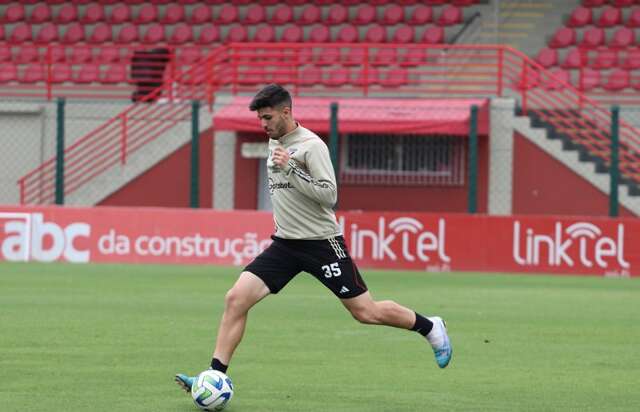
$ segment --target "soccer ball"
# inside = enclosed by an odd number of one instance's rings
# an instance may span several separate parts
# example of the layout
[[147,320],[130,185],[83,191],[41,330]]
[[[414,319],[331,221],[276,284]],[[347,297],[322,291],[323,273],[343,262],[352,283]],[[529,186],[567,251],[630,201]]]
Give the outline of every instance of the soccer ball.
[[191,389],[191,394],[195,404],[201,409],[207,411],[222,411],[231,399],[233,395],[233,385],[231,380],[228,376],[221,372],[216,370],[207,370],[199,374]]

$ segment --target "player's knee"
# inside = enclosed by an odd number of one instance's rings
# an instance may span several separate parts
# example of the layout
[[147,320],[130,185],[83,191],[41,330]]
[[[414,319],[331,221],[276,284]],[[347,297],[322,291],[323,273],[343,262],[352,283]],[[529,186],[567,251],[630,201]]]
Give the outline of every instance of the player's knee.
[[245,311],[247,306],[247,301],[248,301],[247,297],[236,289],[232,288],[226,293],[225,298],[225,310],[230,311]]

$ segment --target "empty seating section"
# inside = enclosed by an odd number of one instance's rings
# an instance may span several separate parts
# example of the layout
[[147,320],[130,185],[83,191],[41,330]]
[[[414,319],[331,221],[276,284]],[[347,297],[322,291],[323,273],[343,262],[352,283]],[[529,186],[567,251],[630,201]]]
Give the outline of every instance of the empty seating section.
[[[354,0],[339,2],[324,0],[312,2],[301,0],[276,1],[222,0],[123,0],[103,1],[91,0],[66,2],[61,0],[44,2],[26,1],[0,2],[0,63],[0,83],[21,82],[30,84],[47,81],[54,83],[103,84],[107,85],[129,82],[131,58],[135,50],[165,47],[175,50],[176,65],[190,66],[197,63],[218,45],[231,42],[340,43],[346,47],[329,53],[317,53],[311,50],[299,54],[300,67],[284,67],[273,75],[283,81],[294,76],[309,86],[319,84],[338,86],[365,80],[361,72],[364,58],[371,62],[366,77],[370,83],[385,87],[398,87],[407,83],[411,69],[421,64],[426,57],[420,50],[400,52],[384,43],[419,44],[444,44],[459,31],[465,21],[465,7],[476,5],[481,0],[369,1]],[[584,27],[605,30],[625,22],[611,41],[612,46],[623,48],[635,43],[633,27],[640,27],[640,9],[627,15],[611,5],[606,13],[594,13],[593,6],[585,6],[574,12],[571,25],[565,29],[574,31]],[[554,49],[578,45],[576,39],[565,39],[569,34],[561,34],[558,43],[540,54],[545,66],[552,67],[558,63],[558,52]],[[239,77],[239,81],[249,85],[265,81],[254,74],[246,73]],[[638,56],[626,60],[622,70],[640,65]],[[594,34],[586,41],[595,44],[603,42],[604,34]],[[358,43],[376,43],[369,51],[348,45]],[[608,87],[619,88],[623,83],[607,79]]]
[[[629,96],[637,90],[637,86],[640,82],[640,40],[638,30],[640,30],[640,0],[583,0],[565,19],[564,26],[558,28],[554,34],[547,40],[547,47],[542,48],[535,57],[536,61],[545,68],[551,69],[554,74],[559,75],[583,91],[598,95],[605,95],[615,92],[618,97],[629,91]],[[547,85],[548,89],[553,89],[554,85]]]

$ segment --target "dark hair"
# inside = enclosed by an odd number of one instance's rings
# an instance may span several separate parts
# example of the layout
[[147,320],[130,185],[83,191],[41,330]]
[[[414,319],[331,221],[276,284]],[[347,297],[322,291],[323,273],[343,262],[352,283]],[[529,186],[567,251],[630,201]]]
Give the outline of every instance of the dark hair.
[[256,111],[262,108],[284,106],[292,108],[292,100],[288,90],[277,84],[269,84],[257,93],[251,102],[248,108],[252,111]]

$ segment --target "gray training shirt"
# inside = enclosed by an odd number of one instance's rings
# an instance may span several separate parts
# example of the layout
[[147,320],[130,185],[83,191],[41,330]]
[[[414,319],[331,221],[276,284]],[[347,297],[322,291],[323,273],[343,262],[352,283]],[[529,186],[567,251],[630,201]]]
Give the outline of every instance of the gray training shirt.
[[[269,188],[273,209],[277,237],[288,239],[328,239],[341,234],[332,208],[337,200],[337,190],[334,172],[327,146],[316,134],[298,124],[294,130],[277,140],[269,139],[269,155],[267,162]],[[285,148],[291,157],[285,169],[278,168],[272,161],[271,154],[278,145]]]

